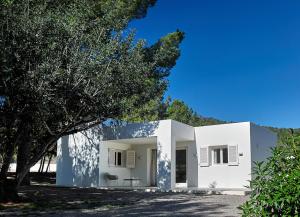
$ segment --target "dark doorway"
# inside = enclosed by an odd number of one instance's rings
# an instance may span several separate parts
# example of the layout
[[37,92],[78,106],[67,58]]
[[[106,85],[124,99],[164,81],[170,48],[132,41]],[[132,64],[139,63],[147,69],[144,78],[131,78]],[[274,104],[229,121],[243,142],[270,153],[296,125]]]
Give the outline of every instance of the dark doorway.
[[157,177],[157,151],[156,149],[152,149],[151,153],[151,157],[150,174],[150,184],[151,186],[155,186],[158,184],[156,183]]
[[184,149],[180,150],[176,150],[176,183],[186,183],[187,178],[186,177],[186,150]]

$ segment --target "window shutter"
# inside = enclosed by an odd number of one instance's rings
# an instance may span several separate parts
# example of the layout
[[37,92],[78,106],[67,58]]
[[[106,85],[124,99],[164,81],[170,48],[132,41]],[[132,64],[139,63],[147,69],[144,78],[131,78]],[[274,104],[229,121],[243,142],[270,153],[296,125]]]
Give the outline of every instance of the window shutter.
[[122,167],[125,167],[126,165],[126,151],[122,151]]
[[108,149],[108,162],[109,166],[115,166],[115,151],[112,149]]
[[200,150],[200,165],[201,167],[205,167],[209,166],[209,151],[208,147],[201,147]]
[[228,165],[238,165],[238,146],[236,145],[228,145]]
[[127,150],[126,155],[126,167],[129,168],[135,168],[135,151],[131,150]]

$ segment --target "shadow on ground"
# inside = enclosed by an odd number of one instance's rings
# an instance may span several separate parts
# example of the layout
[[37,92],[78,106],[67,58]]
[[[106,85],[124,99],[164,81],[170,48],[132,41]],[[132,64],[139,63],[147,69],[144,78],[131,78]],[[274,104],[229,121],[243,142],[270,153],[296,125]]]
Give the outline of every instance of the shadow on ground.
[[238,216],[238,210],[236,207],[246,200],[246,197],[242,196],[214,195],[206,195],[182,193],[143,192],[124,190],[106,190],[90,188],[67,188],[51,186],[36,186],[21,187],[20,193],[31,202],[16,204],[2,204],[0,208],[0,215],[11,216],[22,216],[26,215],[33,216],[62,216],[66,217],[71,216],[146,216]]

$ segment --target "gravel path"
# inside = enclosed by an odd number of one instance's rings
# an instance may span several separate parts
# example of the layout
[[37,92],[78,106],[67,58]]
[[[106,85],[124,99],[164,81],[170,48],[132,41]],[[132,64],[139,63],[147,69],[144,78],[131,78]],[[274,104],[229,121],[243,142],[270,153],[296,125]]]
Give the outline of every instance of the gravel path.
[[246,200],[246,196],[221,195],[217,195],[201,196],[185,194],[177,194],[175,195],[162,196],[155,199],[145,199],[138,203],[133,205],[120,208],[103,211],[91,210],[81,210],[81,212],[71,211],[62,213],[50,214],[45,216],[83,217],[96,216],[203,216],[212,217],[223,216],[221,217],[230,216],[240,216],[240,211],[236,208]]
[[207,195],[188,193],[173,193],[151,192],[144,192],[111,190],[68,188],[46,187],[41,186],[37,187],[24,188],[22,192],[30,198],[33,194],[36,201],[32,205],[33,208],[22,208],[18,207],[0,210],[0,216],[22,216],[71,217],[121,216],[210,216],[216,217],[219,216],[240,216],[240,211],[236,208],[247,200],[247,196],[219,195]]

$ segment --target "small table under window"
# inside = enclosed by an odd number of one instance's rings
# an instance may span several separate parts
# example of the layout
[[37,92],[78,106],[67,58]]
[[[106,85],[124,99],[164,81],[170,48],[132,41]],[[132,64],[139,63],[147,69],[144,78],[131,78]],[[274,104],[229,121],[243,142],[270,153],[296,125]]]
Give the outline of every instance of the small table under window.
[[125,181],[129,181],[130,183],[130,187],[134,187],[133,186],[134,181],[139,181],[142,179],[136,178],[127,178],[123,180]]

